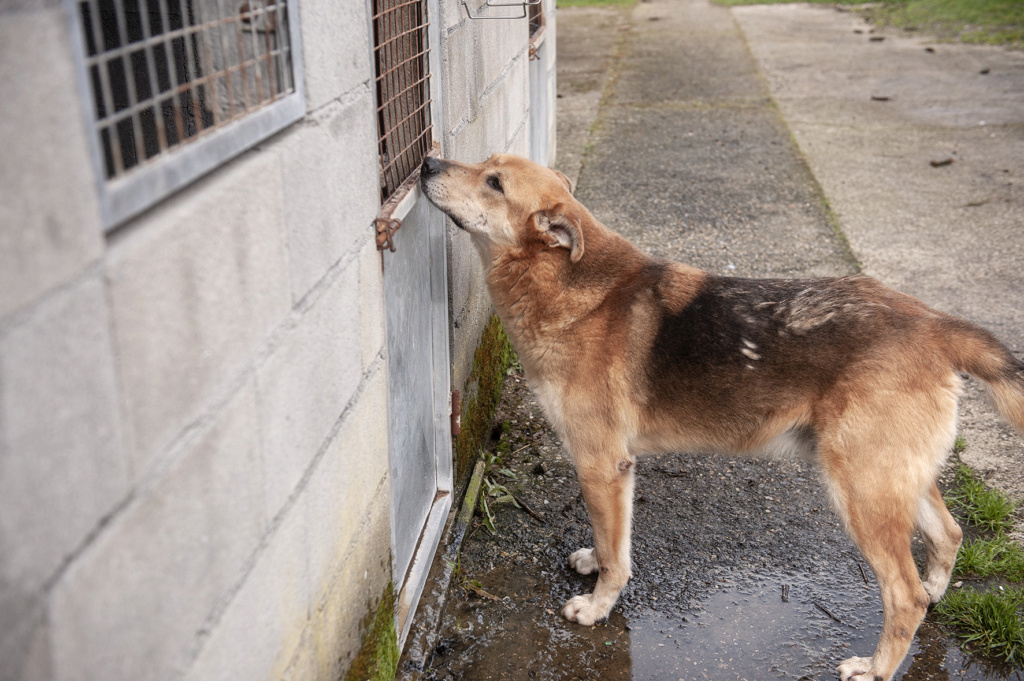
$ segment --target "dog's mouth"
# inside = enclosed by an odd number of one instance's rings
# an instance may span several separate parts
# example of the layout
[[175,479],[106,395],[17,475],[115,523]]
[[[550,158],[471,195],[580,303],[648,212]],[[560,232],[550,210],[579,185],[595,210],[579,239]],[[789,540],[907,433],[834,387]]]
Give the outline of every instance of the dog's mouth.
[[440,205],[435,195],[437,190],[433,182],[432,176],[423,173],[420,180],[420,185],[424,194],[432,204],[447,215],[460,230],[469,231],[459,218]]

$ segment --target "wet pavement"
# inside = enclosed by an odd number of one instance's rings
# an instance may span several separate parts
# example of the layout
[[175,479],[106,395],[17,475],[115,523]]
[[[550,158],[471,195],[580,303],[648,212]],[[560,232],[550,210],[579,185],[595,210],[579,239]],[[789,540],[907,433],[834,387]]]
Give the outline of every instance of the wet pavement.
[[[851,655],[871,655],[881,628],[881,604],[874,578],[831,510],[816,471],[800,462],[684,453],[643,458],[637,462],[632,578],[608,621],[588,628],[565,621],[558,612],[569,597],[592,590],[595,577],[580,576],[567,566],[568,554],[593,542],[576,474],[518,369],[511,370],[489,448],[503,463],[492,467],[489,481],[513,492],[523,509],[490,496],[497,534],[493,536],[475,519],[455,570],[428,679],[608,679],[693,680],[833,679],[835,664]],[[652,253],[736,276],[816,276],[851,273],[860,267],[787,125],[730,10],[699,0],[652,0],[628,9],[559,9],[559,166],[577,182],[576,196],[602,221]],[[1021,673],[970,659],[933,623],[926,621],[896,679],[1021,679]]]
[[[646,457],[638,460],[633,545],[634,575],[608,621],[587,628],[565,621],[558,612],[568,597],[593,589],[594,578],[577,575],[565,562],[571,551],[591,544],[590,529],[575,473],[518,369],[508,378],[491,447],[509,473],[492,472],[489,479],[513,492],[523,508],[492,502],[497,534],[492,537],[477,519],[463,548],[444,616],[441,637],[427,678],[437,680],[697,680],[832,679],[836,661],[872,651],[881,627],[881,605],[874,577],[840,527],[814,471],[794,462],[689,454]],[[970,659],[934,624],[926,620],[898,677],[907,681],[942,680],[1021,679],[1021,673]],[[919,561],[924,559],[920,542],[914,542]]]

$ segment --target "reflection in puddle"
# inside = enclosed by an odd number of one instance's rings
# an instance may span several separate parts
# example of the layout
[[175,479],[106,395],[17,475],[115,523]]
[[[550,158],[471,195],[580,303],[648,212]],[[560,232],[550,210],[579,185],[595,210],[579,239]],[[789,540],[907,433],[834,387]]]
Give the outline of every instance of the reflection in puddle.
[[[638,681],[691,680],[703,679],[748,681],[835,678],[834,665],[849,656],[871,654],[881,627],[881,605],[873,584],[854,600],[838,605],[823,600],[812,581],[789,578],[768,581],[754,588],[721,590],[708,597],[700,611],[690,618],[672,617],[652,611],[630,618],[632,678]],[[964,655],[933,623],[923,624],[908,655],[895,678],[907,681],[940,680],[979,681],[994,679],[1022,679],[1019,671],[988,668]],[[782,584],[786,584],[788,601],[782,599]]]
[[[557,680],[714,681],[836,680],[835,664],[850,656],[871,654],[881,628],[881,607],[875,583],[865,584],[858,573],[846,575],[842,571],[810,575],[742,576],[740,584],[726,582],[705,597],[696,609],[616,608],[609,622],[583,628],[564,621],[555,609],[563,595],[552,598],[549,581],[554,575],[531,566],[496,568],[481,576],[484,588],[502,599],[498,602],[474,597],[449,604],[444,645],[438,650],[429,680]],[[909,654],[895,678],[905,681],[1024,681],[1019,671],[987,667],[963,654],[936,625],[926,622],[920,629]],[[782,600],[782,585],[786,585],[788,601]]]

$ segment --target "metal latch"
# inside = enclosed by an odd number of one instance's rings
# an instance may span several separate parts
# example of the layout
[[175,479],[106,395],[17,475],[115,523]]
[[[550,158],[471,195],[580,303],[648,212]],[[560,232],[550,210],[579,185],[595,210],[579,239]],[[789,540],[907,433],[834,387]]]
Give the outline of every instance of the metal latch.
[[382,251],[387,249],[394,253],[396,249],[393,239],[394,234],[401,228],[401,219],[393,218],[378,217],[374,220],[376,228],[376,244],[377,250]]
[[541,4],[543,0],[522,0],[510,2],[492,2],[492,0],[488,0],[480,7],[519,7],[522,13],[514,15],[501,15],[495,16],[487,14],[474,14],[469,4],[468,0],[461,0],[470,19],[478,20],[491,19],[518,19],[527,17],[527,8],[531,6],[537,6]]

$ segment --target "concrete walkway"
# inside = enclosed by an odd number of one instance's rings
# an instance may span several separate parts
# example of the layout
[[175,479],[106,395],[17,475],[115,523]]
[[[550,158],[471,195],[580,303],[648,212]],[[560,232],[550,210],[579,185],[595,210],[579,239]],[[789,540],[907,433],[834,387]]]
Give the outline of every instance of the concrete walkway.
[[[889,35],[877,42],[856,16],[818,7],[784,6],[726,9],[701,0],[649,0],[628,8],[559,10],[559,167],[577,183],[576,195],[599,219],[649,251],[726,275],[774,277],[838,275],[860,270],[991,328],[1019,353],[1024,343],[1024,288],[1020,265],[1024,246],[1019,180],[1024,172],[1024,70],[1020,53],[942,45],[927,53],[920,40]],[[532,511],[492,504],[498,535],[470,529],[450,592],[429,679],[717,679],[829,679],[837,662],[851,655],[871,655],[881,625],[877,586],[835,517],[815,472],[801,464],[684,453],[638,460],[633,548],[634,576],[608,621],[590,628],[568,623],[557,613],[567,597],[592,589],[593,579],[580,577],[565,565],[568,553],[592,541],[576,475],[520,374],[512,374],[503,393],[496,450],[509,474],[491,474]],[[996,482],[1021,496],[1022,439],[1001,427],[973,391],[963,407],[969,458]],[[935,625],[925,622],[897,679],[1000,678],[970,664]]]
[[[871,35],[871,27],[855,14],[806,5],[740,7],[732,11],[787,123],[865,272],[940,309],[979,323],[998,335],[1019,357],[1024,356],[1024,52],[984,46],[936,44],[926,38],[893,31]],[[970,445],[963,458],[1018,499],[1024,499],[1024,440],[1000,421],[973,383],[961,407],[961,430]]]
[[[642,2],[629,12],[586,9],[561,11],[559,167],[580,181],[579,196],[599,218],[653,252],[722,273],[749,276],[810,276],[847,273],[851,266],[944,311],[969,319],[991,330],[1019,356],[1024,356],[1024,53],[996,47],[945,44],[897,30],[878,31],[854,12],[803,4],[723,8],[698,0],[691,2]],[[994,414],[977,382],[970,381],[961,408],[961,431],[970,445],[963,459],[1017,499],[1024,499],[1024,440]],[[603,169],[607,163],[624,169],[620,176]]]

